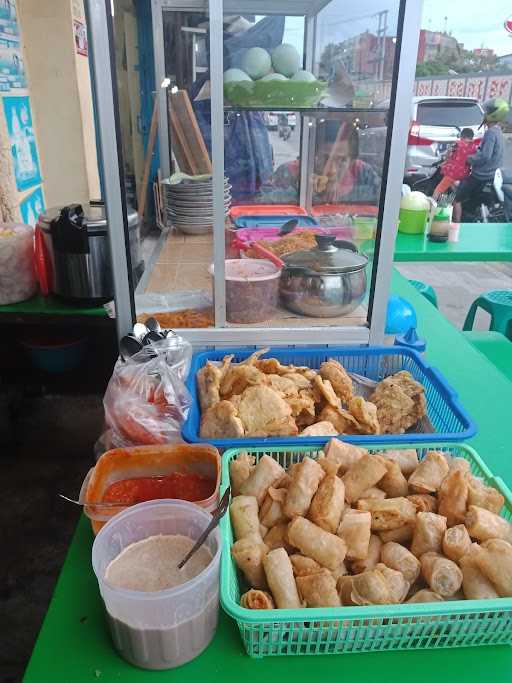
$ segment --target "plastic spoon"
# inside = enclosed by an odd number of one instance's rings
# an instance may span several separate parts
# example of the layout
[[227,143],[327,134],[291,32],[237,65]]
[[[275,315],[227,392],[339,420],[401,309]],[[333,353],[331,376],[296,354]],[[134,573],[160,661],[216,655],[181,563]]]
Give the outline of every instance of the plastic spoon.
[[213,529],[216,527],[228,508],[230,497],[230,486],[225,491],[218,506],[212,515],[212,519],[210,523],[199,537],[192,548],[178,565],[178,569],[182,569],[186,563],[203,544]]

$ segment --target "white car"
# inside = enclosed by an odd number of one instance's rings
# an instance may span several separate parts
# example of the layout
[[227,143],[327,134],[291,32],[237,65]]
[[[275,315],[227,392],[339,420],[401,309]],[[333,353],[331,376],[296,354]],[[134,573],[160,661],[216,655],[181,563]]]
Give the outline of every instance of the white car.
[[412,99],[412,120],[409,132],[405,169],[405,179],[408,184],[412,184],[416,181],[429,176],[433,171],[433,165],[439,161],[450,145],[458,140],[462,128],[472,128],[476,140],[483,137],[483,130],[481,126],[483,119],[483,110],[475,98],[427,96],[423,97],[417,96]]

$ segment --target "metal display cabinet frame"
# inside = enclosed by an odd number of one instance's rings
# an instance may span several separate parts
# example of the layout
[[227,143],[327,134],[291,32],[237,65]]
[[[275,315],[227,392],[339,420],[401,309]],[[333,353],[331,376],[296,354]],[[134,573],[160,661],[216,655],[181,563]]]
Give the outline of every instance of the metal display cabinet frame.
[[[211,124],[214,202],[214,278],[215,328],[183,330],[182,334],[197,346],[221,346],[241,344],[301,345],[322,344],[379,344],[383,340],[406,150],[422,7],[422,0],[396,0],[398,19],[396,50],[389,109],[382,181],[367,322],[367,326],[240,327],[226,326],[224,266],[225,262],[225,235],[223,197],[224,165],[223,26],[223,13],[298,16],[305,18],[305,66],[311,70],[314,58],[317,13],[331,0],[146,0],[151,3],[156,86],[158,99],[160,165],[164,176],[169,174],[170,166],[166,90],[158,87],[165,77],[163,11],[192,11],[209,13],[210,25]],[[95,67],[93,85],[98,109],[99,145],[105,178],[105,198],[109,225],[114,227],[109,233],[113,264],[118,335],[131,330],[134,306],[123,240],[127,240],[126,213],[123,209],[119,160],[120,145],[114,142],[112,132],[117,138],[115,88],[110,56],[113,50],[109,0],[87,0],[91,48]],[[300,202],[304,207],[311,204],[310,174],[315,136],[309,132],[314,126],[304,125],[301,143],[301,173]],[[340,108],[334,112],[363,112],[376,110]]]

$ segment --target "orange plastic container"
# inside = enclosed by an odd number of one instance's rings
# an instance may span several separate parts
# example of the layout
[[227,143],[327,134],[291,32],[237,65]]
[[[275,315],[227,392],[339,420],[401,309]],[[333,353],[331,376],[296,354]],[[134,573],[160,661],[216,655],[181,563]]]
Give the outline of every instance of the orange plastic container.
[[221,459],[217,449],[207,444],[175,444],[159,446],[147,446],[112,449],[103,454],[85,478],[80,494],[80,500],[84,502],[84,512],[89,518],[95,534],[114,516],[130,506],[106,506],[87,504],[101,502],[106,491],[113,483],[126,479],[139,477],[166,476],[175,472],[197,474],[210,477],[215,480],[215,487],[211,496],[207,499],[193,502],[206,510],[211,511],[217,506],[219,492]]
[[268,205],[262,204],[255,204],[253,205],[244,205],[232,206],[230,210],[230,217],[234,219],[240,216],[249,215],[255,216],[258,215],[301,215],[308,215],[307,211],[304,208],[297,205],[286,205],[272,204]]

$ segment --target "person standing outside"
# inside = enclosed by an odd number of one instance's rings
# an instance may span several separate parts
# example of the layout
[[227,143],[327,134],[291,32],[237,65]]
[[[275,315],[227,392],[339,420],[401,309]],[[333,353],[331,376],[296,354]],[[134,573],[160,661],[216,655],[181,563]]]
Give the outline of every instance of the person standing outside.
[[503,164],[504,148],[504,138],[500,126],[507,118],[509,110],[509,104],[502,98],[492,98],[483,103],[484,118],[483,122],[487,127],[480,145],[475,154],[468,156],[467,160],[471,167],[471,174],[463,179],[458,187],[453,208],[453,222],[460,222],[462,213],[462,204],[479,193],[485,184],[494,179],[495,172]]

